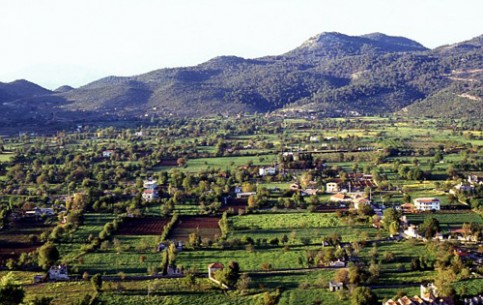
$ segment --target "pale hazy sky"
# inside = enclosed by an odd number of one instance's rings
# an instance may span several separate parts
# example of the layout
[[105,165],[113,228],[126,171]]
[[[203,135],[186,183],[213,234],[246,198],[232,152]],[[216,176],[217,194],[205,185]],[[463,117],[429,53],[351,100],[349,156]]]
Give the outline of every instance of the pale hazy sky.
[[235,55],[247,58],[280,54],[296,47],[309,37],[325,31],[335,31],[351,35],[357,35],[378,32],[411,38],[430,48],[461,41],[483,34],[483,0],[477,0],[134,0],[0,0],[0,82],[7,82],[17,79],[27,79],[51,89],[66,84],[76,87],[108,75],[134,75],[165,67],[196,65],[218,55]]

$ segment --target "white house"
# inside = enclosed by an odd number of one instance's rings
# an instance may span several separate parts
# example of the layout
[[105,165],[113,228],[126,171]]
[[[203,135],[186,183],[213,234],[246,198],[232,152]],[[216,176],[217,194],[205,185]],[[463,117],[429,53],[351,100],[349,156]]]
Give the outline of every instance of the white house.
[[329,290],[332,292],[338,291],[343,289],[343,283],[341,282],[329,281]]
[[474,175],[469,175],[468,178],[468,182],[473,185],[474,184],[478,184],[479,180],[478,176]]
[[320,137],[318,136],[310,136],[309,141],[312,142],[318,142],[320,141]]
[[276,174],[277,170],[277,168],[275,167],[263,167],[259,168],[259,175],[262,176],[270,175],[272,176]]
[[149,202],[154,200],[155,199],[159,198],[159,195],[157,191],[153,189],[147,189],[143,191],[142,197],[145,201]]
[[54,266],[56,265],[52,266],[51,266],[48,272],[48,277],[49,279],[54,281],[61,280],[69,280],[67,266],[63,265]]
[[114,155],[114,150],[106,150],[102,152],[102,155],[104,158],[108,158],[112,157],[113,153]]
[[153,190],[157,188],[158,186],[157,181],[155,180],[145,180],[143,184],[144,188],[148,190]]
[[330,182],[326,184],[326,192],[329,193],[336,193],[340,191],[339,186],[336,182]]
[[409,225],[409,227],[403,232],[407,237],[416,238],[421,238],[421,235],[418,233],[417,226],[413,225]]
[[243,198],[247,198],[251,196],[256,196],[257,193],[255,192],[238,192],[240,193],[236,193],[236,198],[238,199]]
[[417,198],[413,200],[415,207],[416,210],[423,211],[440,210],[440,200],[437,198]]

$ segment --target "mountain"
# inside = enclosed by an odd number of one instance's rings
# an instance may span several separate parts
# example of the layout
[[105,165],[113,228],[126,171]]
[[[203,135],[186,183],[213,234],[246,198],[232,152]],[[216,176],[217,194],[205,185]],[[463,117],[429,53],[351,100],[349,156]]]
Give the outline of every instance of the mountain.
[[44,95],[52,93],[51,91],[33,83],[25,80],[18,80],[8,83],[4,83],[0,82],[0,102],[4,103],[7,102],[16,100],[22,98],[32,97],[40,95]]
[[[20,120],[46,123],[65,120],[85,120],[161,116],[197,116],[227,113],[282,111],[312,111],[328,116],[340,116],[355,112],[363,114],[377,114],[397,112],[404,115],[458,116],[481,117],[483,51],[482,36],[467,41],[430,50],[413,40],[376,33],[359,36],[351,36],[333,32],[326,32],[312,37],[293,50],[277,56],[269,56],[253,59],[246,59],[234,56],[220,56],[193,67],[162,69],[131,77],[107,77],[78,88],[62,87],[52,92],[30,83],[18,84],[4,84],[8,90],[0,86],[0,101],[3,107],[9,107],[9,115],[0,114],[0,123],[7,124]],[[26,90],[12,90],[22,87]]]

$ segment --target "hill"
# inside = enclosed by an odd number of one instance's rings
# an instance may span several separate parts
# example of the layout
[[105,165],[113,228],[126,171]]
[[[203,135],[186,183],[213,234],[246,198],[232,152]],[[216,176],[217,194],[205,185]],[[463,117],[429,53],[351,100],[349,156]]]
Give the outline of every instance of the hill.
[[[293,50],[281,55],[250,59],[231,56],[220,56],[194,67],[162,69],[131,77],[106,77],[76,89],[64,87],[52,92],[29,83],[24,85],[26,91],[4,90],[0,87],[0,102],[6,103],[14,115],[0,117],[1,123],[23,120],[48,122],[58,120],[166,116],[195,116],[225,113],[284,111],[314,111],[327,116],[341,116],[350,113],[373,114],[398,112],[409,115],[456,116],[481,116],[481,88],[483,60],[482,36],[467,41],[430,50],[413,40],[376,33],[359,36],[350,36],[329,31],[312,37]],[[469,99],[475,106],[472,111],[450,111],[462,103],[468,104]],[[440,100],[444,100],[439,111],[428,112]]]

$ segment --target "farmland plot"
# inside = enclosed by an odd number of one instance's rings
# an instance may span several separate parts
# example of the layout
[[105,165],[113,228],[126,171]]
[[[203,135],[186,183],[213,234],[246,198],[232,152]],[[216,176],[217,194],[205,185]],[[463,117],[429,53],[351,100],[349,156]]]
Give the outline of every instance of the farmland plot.
[[160,235],[163,231],[164,226],[168,223],[168,219],[158,218],[126,218],[121,225],[116,235]]
[[169,239],[186,242],[188,239],[190,233],[196,232],[203,238],[208,238],[212,240],[219,238],[221,236],[221,232],[218,225],[219,217],[204,217],[200,216],[194,217],[187,216],[183,216],[179,218],[171,233]]

